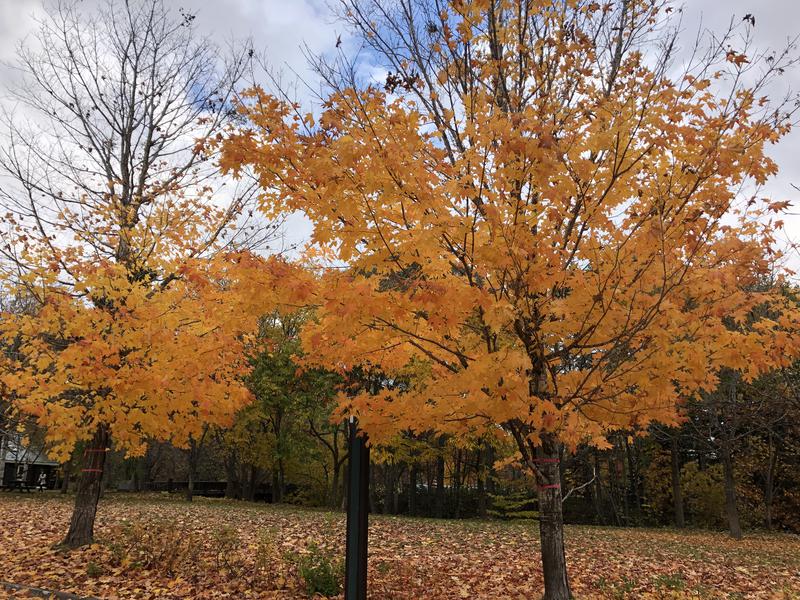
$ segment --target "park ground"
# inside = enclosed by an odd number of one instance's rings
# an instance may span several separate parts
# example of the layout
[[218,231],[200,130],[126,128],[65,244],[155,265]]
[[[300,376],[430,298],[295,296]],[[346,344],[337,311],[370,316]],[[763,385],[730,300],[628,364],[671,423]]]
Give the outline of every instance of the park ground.
[[[324,584],[330,566],[336,573],[336,557],[343,556],[344,515],[340,513],[232,501],[200,499],[191,504],[170,496],[139,496],[108,494],[100,503],[95,545],[68,553],[56,545],[67,529],[71,507],[70,499],[58,495],[1,493],[0,498],[0,581],[99,598],[171,599],[176,598],[307,598],[307,584],[301,572],[310,568]],[[567,526],[566,545],[575,598],[800,598],[800,535],[752,534],[737,542],[718,532]],[[369,597],[376,599],[433,599],[472,598],[530,600],[542,596],[537,527],[534,522],[446,521],[373,516],[370,527]],[[21,592],[0,592],[0,597],[28,597]]]

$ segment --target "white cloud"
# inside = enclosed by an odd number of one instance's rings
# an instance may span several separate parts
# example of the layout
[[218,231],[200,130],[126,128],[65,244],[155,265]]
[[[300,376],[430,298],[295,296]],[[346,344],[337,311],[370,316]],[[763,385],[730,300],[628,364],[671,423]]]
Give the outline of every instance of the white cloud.
[[[257,50],[262,51],[275,69],[283,71],[287,81],[291,81],[296,73],[313,86],[316,82],[313,72],[308,68],[302,49],[305,45],[314,53],[334,53],[338,35],[342,34],[345,49],[351,46],[341,24],[334,20],[325,0],[164,0],[176,13],[180,7],[198,16],[194,22],[199,31],[221,46],[232,40],[252,39]],[[683,4],[684,41],[688,43],[699,26],[718,32],[724,30],[732,20],[738,23],[747,13],[755,16],[754,40],[759,47],[781,47],[797,34],[796,23],[800,10],[797,0],[724,0],[692,0]],[[0,61],[11,61],[17,43],[35,28],[34,14],[40,13],[42,4],[54,0],[0,0]],[[795,131],[769,152],[780,165],[780,174],[765,187],[764,193],[777,199],[793,199],[800,195],[792,188],[791,183],[800,185],[800,162],[794,157],[800,144],[800,132]],[[295,243],[308,235],[310,228],[304,219],[292,218],[289,222],[286,237]],[[795,214],[787,219],[786,237],[800,241],[800,205]],[[0,93],[12,80],[14,72],[0,66]],[[798,88],[800,74],[796,71],[786,75],[783,89]],[[105,0],[82,0],[80,4],[86,10],[105,4]],[[800,254],[795,254],[792,264],[800,270]]]

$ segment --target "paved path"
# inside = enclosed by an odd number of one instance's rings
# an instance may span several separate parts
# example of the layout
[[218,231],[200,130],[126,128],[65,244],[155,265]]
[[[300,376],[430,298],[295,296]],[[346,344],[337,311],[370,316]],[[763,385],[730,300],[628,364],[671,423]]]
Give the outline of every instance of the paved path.
[[0,581],[0,590],[4,590],[10,592],[25,592],[28,597],[36,597],[57,600],[100,600],[92,597],[84,597],[65,592],[52,591],[34,587],[2,581]]

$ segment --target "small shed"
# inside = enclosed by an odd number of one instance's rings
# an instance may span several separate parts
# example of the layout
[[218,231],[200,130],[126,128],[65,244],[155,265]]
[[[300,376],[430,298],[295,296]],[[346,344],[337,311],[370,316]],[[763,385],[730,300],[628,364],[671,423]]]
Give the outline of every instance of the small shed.
[[0,473],[2,477],[0,483],[3,488],[18,488],[23,489],[37,486],[43,473],[47,488],[53,488],[56,483],[56,476],[59,463],[50,459],[42,448],[31,445],[25,446],[21,434],[0,429]]

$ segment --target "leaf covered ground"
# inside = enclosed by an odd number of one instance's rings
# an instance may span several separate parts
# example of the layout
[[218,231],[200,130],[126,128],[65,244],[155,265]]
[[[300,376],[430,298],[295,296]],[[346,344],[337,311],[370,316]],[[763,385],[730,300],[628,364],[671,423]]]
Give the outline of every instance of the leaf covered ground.
[[[166,496],[127,496],[110,494],[100,502],[96,545],[69,553],[55,546],[65,533],[71,511],[70,499],[55,495],[20,495],[0,493],[0,580],[100,598],[170,599],[175,598],[303,598],[308,596],[298,566],[308,554],[343,556],[344,515],[290,507],[201,499],[191,504]],[[800,536],[753,534],[736,543],[723,533],[642,529],[622,529],[570,526],[565,533],[572,585],[576,598],[800,598]],[[530,600],[542,595],[542,580],[538,557],[538,537],[534,522],[444,521],[375,516],[371,518],[369,579],[370,599],[432,599],[473,598]],[[18,592],[0,592],[12,597],[24,597]]]

